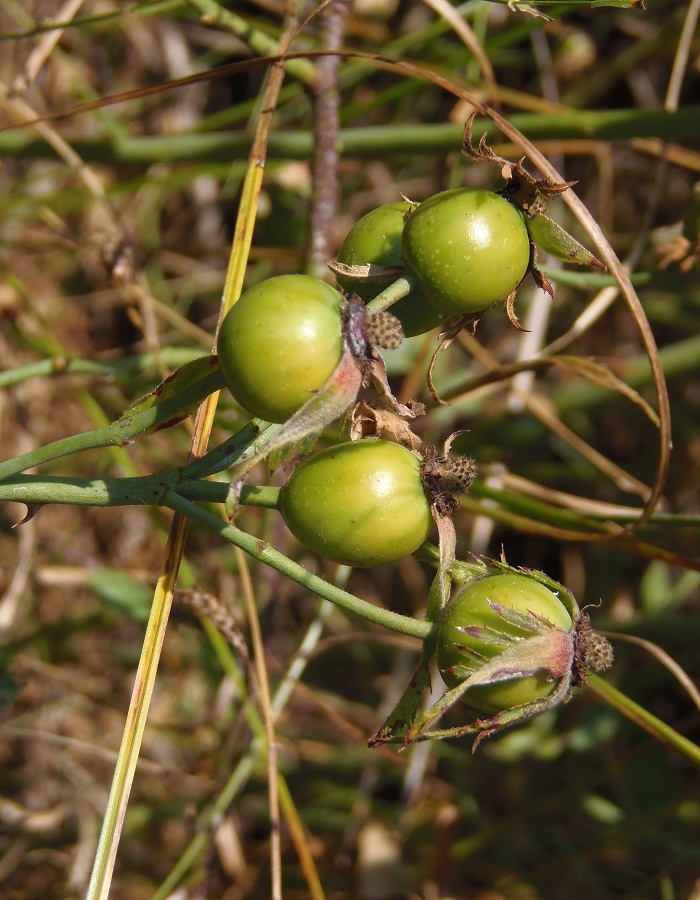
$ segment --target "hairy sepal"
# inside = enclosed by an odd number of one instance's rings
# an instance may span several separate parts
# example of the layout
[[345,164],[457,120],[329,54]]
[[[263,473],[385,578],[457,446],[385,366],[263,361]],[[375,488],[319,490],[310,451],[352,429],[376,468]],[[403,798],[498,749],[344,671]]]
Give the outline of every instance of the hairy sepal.
[[362,371],[348,345],[345,341],[340,362],[324,386],[317,392],[284,423],[279,428],[266,431],[255,445],[254,451],[237,468],[229,489],[225,507],[226,515],[232,519],[239,507],[241,490],[250,471],[260,462],[272,454],[304,441],[318,434],[330,423],[344,414],[355,401],[362,382]]
[[[574,650],[572,634],[550,625],[549,630],[514,643],[497,656],[483,664],[458,685],[450,690],[422,716],[416,720],[406,734],[404,746],[418,740],[436,739],[449,733],[428,732],[430,725],[440,717],[472,688],[485,687],[531,676],[544,671],[553,682],[559,681],[558,687],[552,695],[522,706],[503,711],[486,720],[479,720],[460,730],[458,734],[492,732],[532,717],[566,699],[569,695],[571,684],[571,666]],[[450,734],[457,734],[450,729]]]

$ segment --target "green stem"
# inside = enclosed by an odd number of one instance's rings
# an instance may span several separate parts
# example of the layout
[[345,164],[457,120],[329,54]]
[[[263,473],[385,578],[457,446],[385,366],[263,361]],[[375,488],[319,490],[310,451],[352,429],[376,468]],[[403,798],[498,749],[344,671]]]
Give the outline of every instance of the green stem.
[[588,678],[588,688],[600,699],[619,712],[655,738],[671,747],[684,756],[696,765],[700,766],[700,747],[680,734],[674,729],[662,721],[598,676],[591,674]]
[[123,446],[140,434],[166,424],[194,407],[210,394],[223,387],[223,380],[218,369],[166,400],[121,418],[103,428],[65,438],[1,463],[0,468],[0,481],[28,469],[80,451],[111,446]]
[[210,529],[254,558],[275,569],[308,590],[344,609],[369,621],[397,632],[423,640],[430,634],[433,626],[429,623],[398,614],[378,607],[330,584],[318,576],[314,575],[258,538],[228,524],[212,513],[187,499],[175,491],[171,491],[162,499],[164,505]]
[[[149,505],[159,505],[170,490],[175,490],[182,496],[193,501],[216,503],[225,503],[228,490],[228,483],[182,479],[183,469],[175,469],[167,472],[146,476],[97,479],[50,476],[17,475],[0,482],[0,501],[11,501],[33,506],[53,504],[82,506],[105,507]],[[244,486],[241,501],[243,505],[268,508],[277,508],[280,488],[268,486]]]
[[[678,141],[696,137],[700,106],[689,106],[674,112],[629,109],[596,111],[560,111],[544,114],[514,114],[508,120],[531,140],[562,139],[619,140],[643,137],[654,137]],[[150,165],[155,162],[189,162],[193,163],[222,162],[246,158],[251,146],[251,138],[243,133],[213,132],[72,141],[72,146],[87,163],[132,164]],[[394,154],[442,154],[460,149],[464,126],[459,123],[440,123],[429,125],[397,125],[342,129],[338,136],[338,150],[342,157],[369,158]],[[270,135],[267,159],[310,159],[313,152],[313,134],[309,131],[285,131]],[[55,154],[49,145],[26,132],[8,131],[0,133],[0,155],[27,158],[54,158]],[[488,126],[478,122],[474,129],[474,137],[478,139]]]
[[[584,291],[598,290],[605,287],[616,285],[617,281],[614,276],[596,272],[560,269],[545,265],[538,265],[538,269],[553,283],[565,285]],[[678,280],[675,274],[644,272],[630,274],[630,280],[635,287],[646,286],[659,283],[668,285],[677,284]]]
[[88,359],[65,357],[60,356],[41,360],[19,367],[0,372],[0,389],[15,385],[35,377],[67,375],[77,375],[115,376],[134,374],[155,370],[156,362],[159,361],[170,367],[176,368],[203,355],[200,349],[171,347],[162,349],[156,358],[155,354],[149,353],[108,362],[96,361]]
[[378,312],[388,309],[395,303],[409,294],[412,289],[417,286],[417,282],[411,274],[408,273],[393,282],[378,294],[367,304],[367,308],[374,312]]

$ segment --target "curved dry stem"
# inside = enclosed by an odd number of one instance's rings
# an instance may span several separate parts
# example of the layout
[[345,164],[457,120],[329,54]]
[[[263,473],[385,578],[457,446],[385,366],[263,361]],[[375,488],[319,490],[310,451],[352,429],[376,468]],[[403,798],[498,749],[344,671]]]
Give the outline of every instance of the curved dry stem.
[[[618,380],[603,367],[574,357],[537,357],[531,360],[502,365],[484,348],[463,331],[458,338],[488,371],[483,376],[478,376],[447,395],[447,399],[453,399],[475,389],[516,376],[522,371],[533,370],[558,365],[571,367],[578,375],[599,385],[602,381],[608,389],[617,389],[635,403],[640,403],[647,414],[654,422],[654,413],[638,394]],[[635,494],[647,503],[652,490],[610,460],[581,438],[562,421],[545,401],[533,392],[514,386],[513,391],[522,405],[549,430],[572,447],[614,483],[621,491]],[[593,539],[605,539],[601,536]]]
[[494,71],[488,56],[471,27],[459,14],[455,8],[446,0],[423,0],[426,6],[430,7],[435,13],[449,23],[454,31],[473,54],[479,65],[484,79],[492,89],[495,98],[498,94],[498,87]]
[[[583,203],[573,192],[567,191],[562,197],[591,238],[608,270],[615,277],[622,295],[631,311],[640,333],[651,367],[659,414],[659,454],[653,487],[638,520],[631,528],[639,527],[649,519],[661,497],[668,470],[672,445],[670,404],[666,382],[656,343],[650,324],[628,274],[595,220]],[[531,142],[494,110],[486,109],[485,113],[510,140],[523,149],[544,175],[555,181],[563,180],[558,172]]]

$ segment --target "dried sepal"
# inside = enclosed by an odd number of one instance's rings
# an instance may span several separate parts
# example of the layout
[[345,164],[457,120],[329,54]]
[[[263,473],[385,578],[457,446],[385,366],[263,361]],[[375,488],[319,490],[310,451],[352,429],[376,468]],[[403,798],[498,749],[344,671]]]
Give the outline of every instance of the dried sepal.
[[474,460],[464,455],[450,456],[451,446],[455,439],[464,432],[459,430],[448,437],[441,452],[436,447],[427,447],[424,453],[422,468],[421,472],[426,492],[437,501],[446,494],[453,498],[449,501],[445,500],[441,502],[456,504],[459,495],[467,492],[471,486],[477,474],[477,468]]
[[517,298],[517,292],[513,291],[505,300],[505,309],[508,320],[512,327],[521,332],[526,333],[529,331],[523,326],[522,326],[515,310],[515,302]]
[[[361,401],[354,406],[351,417],[350,434],[351,440],[358,440],[370,437],[393,440],[413,451],[420,451],[423,442],[412,430],[409,423],[402,417],[390,410],[372,408],[366,401]],[[413,401],[410,407],[416,416],[425,414],[424,405]]]
[[554,298],[554,292],[552,284],[540,270],[533,266],[531,270],[531,274],[537,287],[547,293],[550,297]]
[[433,375],[434,368],[440,356],[446,351],[457,336],[462,330],[467,329],[472,336],[482,316],[482,312],[461,317],[457,316],[448,316],[445,320],[440,336],[442,340],[434,352],[427,368],[426,381],[428,389],[434,401],[440,405],[448,405],[446,401],[442,400],[434,384]]
[[543,213],[548,201],[558,196],[577,183],[576,181],[566,182],[554,182],[548,179],[535,179],[523,168],[524,157],[515,163],[494,153],[488,146],[484,134],[480,140],[477,147],[473,146],[472,129],[476,113],[473,113],[466,122],[464,131],[462,151],[471,160],[477,162],[486,162],[498,166],[506,184],[499,194],[515,204],[529,217]]
[[534,179],[523,167],[524,156],[516,164],[507,160],[501,169],[501,173],[507,183],[499,193],[506,199],[514,203],[530,218],[542,214],[548,201],[559,196],[565,191],[576,184],[576,181],[564,182],[553,182],[548,179]]
[[401,276],[406,270],[404,266],[384,266],[373,263],[369,263],[357,265],[343,263],[337,260],[329,260],[325,263],[333,273],[349,281],[368,284],[392,281]]
[[[588,250],[556,223],[544,214],[548,201],[556,198],[578,182],[554,182],[548,179],[534,179],[523,166],[524,157],[515,163],[495,154],[488,146],[483,135],[475,149],[471,138],[475,113],[469,117],[465,127],[462,149],[466,156],[476,162],[487,162],[498,166],[506,184],[498,193],[521,209],[525,216],[528,230],[532,241],[547,253],[566,262],[592,266],[606,272],[606,267]],[[536,282],[551,294],[551,286],[544,280],[549,287],[545,287],[536,278]],[[534,276],[536,271],[533,257],[530,268]]]

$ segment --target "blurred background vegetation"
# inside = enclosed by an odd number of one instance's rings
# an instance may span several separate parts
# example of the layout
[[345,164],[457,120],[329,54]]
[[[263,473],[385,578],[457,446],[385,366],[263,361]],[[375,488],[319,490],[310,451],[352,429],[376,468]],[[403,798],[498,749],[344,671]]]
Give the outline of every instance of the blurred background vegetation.
[[[600,361],[654,404],[650,373],[636,323],[608,279],[541,261],[555,286],[555,301],[527,286],[517,308],[528,333],[515,332],[499,309],[485,316],[474,337],[463,334],[437,364],[436,383],[451,405],[435,408],[424,384],[436,334],[411,339],[386,357],[397,396],[425,400],[430,414],[416,427],[428,442],[466,428],[459,447],[477,459],[481,477],[457,516],[458,554],[505,554],[512,565],[540,568],[569,587],[601,627],[656,641],[696,679],[700,676],[700,292],[697,267],[669,260],[700,175],[700,42],[694,32],[699,4],[657,0],[649,10],[550,6],[551,21],[482,0],[456,5],[415,0],[360,0],[294,9],[301,28],[294,50],[340,46],[413,62],[469,88],[479,100],[500,109],[570,180],[622,260],[628,259],[660,349],[671,399],[674,447],[664,497],[653,520],[631,539],[587,541],[597,522],[632,522],[653,479],[659,454],[657,432],[638,405],[560,365],[474,388],[473,378],[558,342],[562,353]],[[5,0],[0,5],[0,125],[14,127],[0,132],[0,421],[3,459],[111,421],[179,364],[210,351],[265,68],[241,66],[209,78],[210,69],[272,53],[290,12],[280,2]],[[468,740],[424,744],[405,752],[366,749],[415,665],[417,644],[350,618],[258,563],[251,566],[273,694],[293,665],[293,688],[278,702],[277,760],[287,797],[282,834],[284,896],[505,900],[700,897],[700,795],[697,772],[685,761],[587,694],[471,752]],[[170,517],[160,509],[49,507],[18,529],[26,507],[7,503],[0,512],[0,621],[3,707],[0,740],[0,894],[13,899],[82,896],[88,879]],[[248,633],[237,560],[229,546],[193,526],[119,853],[112,898],[263,898],[270,895],[266,769],[254,686],[243,650]],[[290,65],[274,121],[246,283],[284,272],[320,271],[358,217],[380,204],[461,185],[502,186],[492,167],[470,164],[459,152],[469,105],[427,80],[380,69],[369,60],[342,59],[335,69],[308,58]],[[610,681],[692,740],[700,740],[699,712],[668,671],[639,647],[618,642]],[[94,476],[146,474],[185,463],[189,439],[188,423],[133,443],[52,462],[41,474]],[[359,596],[408,615],[422,616],[432,572],[410,557],[394,567],[350,574],[348,588]],[[275,511],[247,510],[237,523],[330,580],[340,575],[294,543]],[[339,105],[338,203],[322,230],[311,231],[320,191],[333,200],[333,158],[318,152],[319,134],[336,135],[317,82],[319,67]],[[229,398],[221,396],[213,438],[216,444],[247,420]],[[226,611],[234,649],[205,618],[208,594]],[[562,201],[550,213],[584,242],[588,240]],[[491,129],[490,145],[512,159],[522,152]],[[119,104],[93,101],[154,88]],[[176,88],[167,83],[199,72],[205,77]],[[450,11],[471,27],[466,37],[449,20]],[[87,102],[89,111],[50,118]]]

